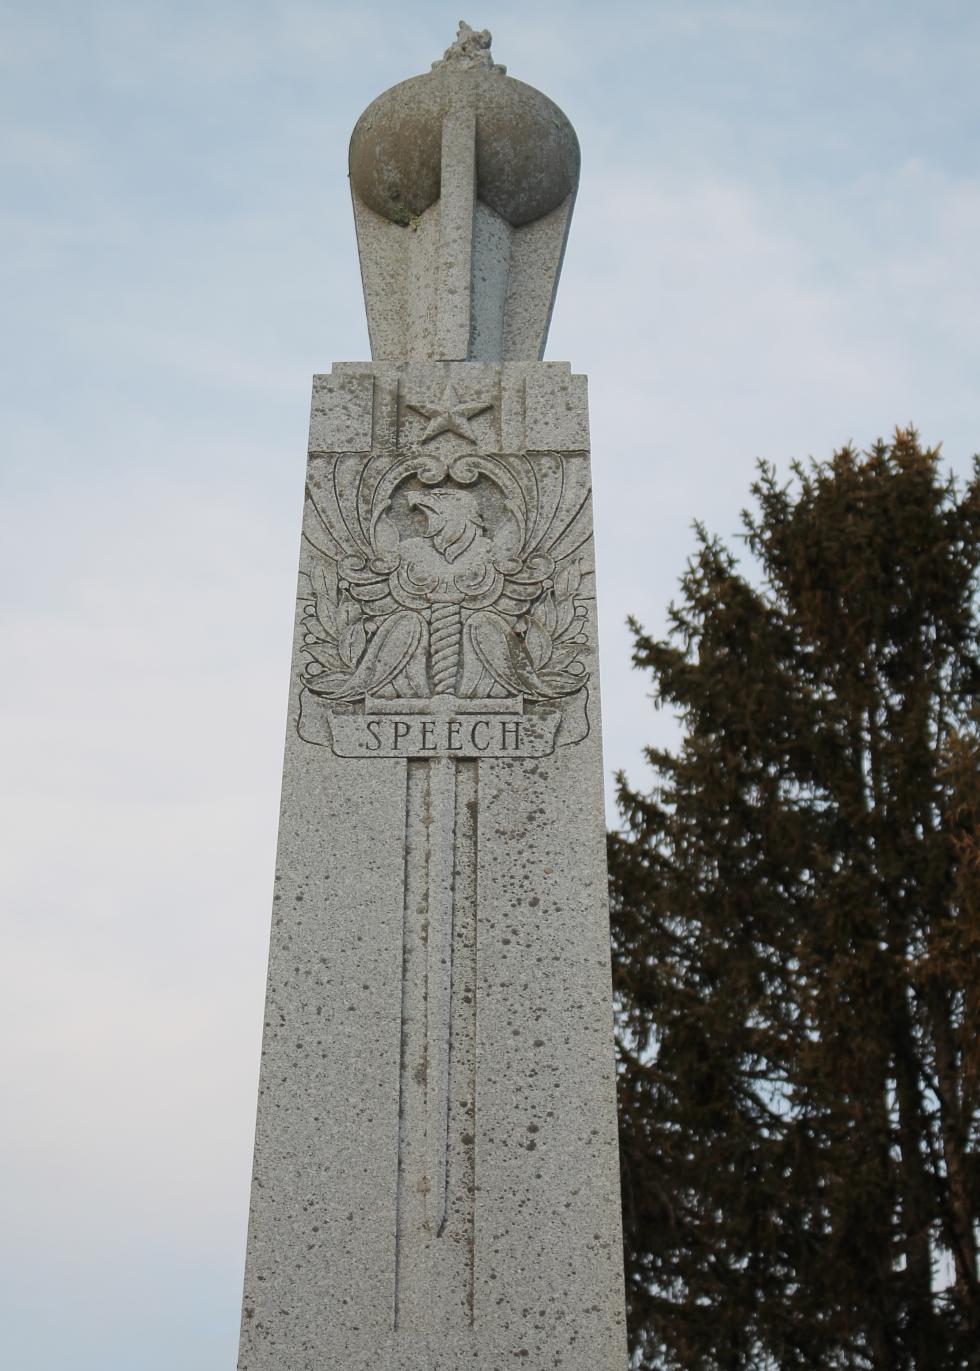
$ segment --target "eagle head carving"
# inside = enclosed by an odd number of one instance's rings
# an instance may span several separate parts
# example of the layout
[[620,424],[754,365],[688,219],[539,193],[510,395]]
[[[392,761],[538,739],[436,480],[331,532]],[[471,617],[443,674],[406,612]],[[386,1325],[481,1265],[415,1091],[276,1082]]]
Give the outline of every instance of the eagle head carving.
[[479,534],[485,533],[485,526],[473,493],[459,488],[442,487],[410,496],[408,503],[410,508],[422,510],[428,519],[424,536],[431,539],[436,550],[451,564],[467,551]]

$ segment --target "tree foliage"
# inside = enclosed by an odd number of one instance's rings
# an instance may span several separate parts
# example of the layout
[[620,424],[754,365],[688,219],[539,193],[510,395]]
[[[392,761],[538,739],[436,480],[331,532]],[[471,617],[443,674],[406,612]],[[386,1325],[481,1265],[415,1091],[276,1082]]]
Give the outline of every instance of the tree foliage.
[[634,664],[652,672],[655,701],[679,712],[684,734],[676,751],[649,750],[656,788],[642,795],[620,778],[621,832],[610,837],[628,1295],[634,1357],[646,1369],[949,1368],[980,1366],[980,732],[975,706],[980,678],[975,601],[980,553],[980,464],[965,488],[943,477],[937,450],[925,450],[910,430],[862,455],[844,448],[827,463],[796,464],[786,486],[763,465],[742,523],[759,575],[749,580],[726,547],[701,529],[664,642],[634,626]]

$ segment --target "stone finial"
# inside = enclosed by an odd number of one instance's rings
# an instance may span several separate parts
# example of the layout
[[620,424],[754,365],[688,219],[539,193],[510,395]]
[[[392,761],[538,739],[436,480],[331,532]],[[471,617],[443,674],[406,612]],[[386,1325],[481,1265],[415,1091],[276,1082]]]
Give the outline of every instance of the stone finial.
[[459,69],[481,69],[494,72],[502,75],[506,74],[506,66],[494,63],[490,50],[492,39],[491,33],[487,30],[476,31],[463,20],[460,20],[456,39],[445,52],[443,58],[432,63],[433,70],[447,65]]
[[350,177],[372,353],[375,359],[534,360],[542,356],[579,173],[579,147],[573,128],[561,110],[541,92],[509,76],[491,60],[490,34],[461,23],[458,39],[431,71],[403,82],[378,96],[359,118],[350,143]]

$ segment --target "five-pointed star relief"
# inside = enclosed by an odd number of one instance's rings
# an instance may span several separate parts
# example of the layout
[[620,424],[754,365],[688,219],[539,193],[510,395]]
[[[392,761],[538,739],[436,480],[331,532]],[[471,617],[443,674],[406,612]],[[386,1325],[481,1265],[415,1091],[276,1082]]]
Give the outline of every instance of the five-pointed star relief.
[[456,394],[454,385],[449,381],[438,406],[420,402],[406,401],[406,406],[430,421],[420,441],[424,443],[445,432],[453,433],[475,444],[478,440],[468,419],[493,407],[494,401],[490,399],[478,399],[461,403]]

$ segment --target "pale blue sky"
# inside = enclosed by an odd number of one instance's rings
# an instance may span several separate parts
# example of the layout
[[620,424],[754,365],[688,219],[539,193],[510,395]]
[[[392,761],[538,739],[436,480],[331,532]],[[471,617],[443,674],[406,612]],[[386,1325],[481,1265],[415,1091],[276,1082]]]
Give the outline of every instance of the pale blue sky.
[[[310,374],[367,354],[345,168],[347,137],[360,110],[387,85],[425,69],[452,38],[460,12],[443,4],[145,0],[0,0],[0,435],[4,529],[0,542],[2,929],[0,960],[5,1123],[0,1133],[0,1364],[8,1371],[228,1371],[234,1365]],[[658,629],[691,545],[691,519],[732,535],[757,456],[779,465],[914,421],[962,474],[980,441],[980,9],[973,3],[849,0],[538,4],[525,0],[464,14],[494,32],[494,55],[565,108],[583,143],[583,176],[548,354],[590,374],[599,551],[606,763],[641,777],[641,744],[669,733],[628,664],[627,611]]]

